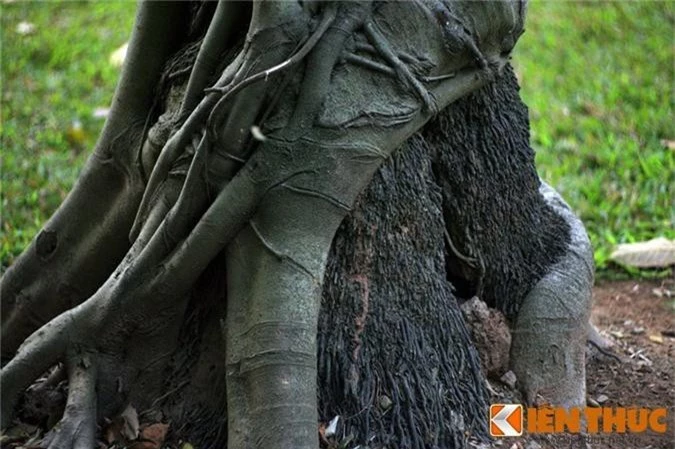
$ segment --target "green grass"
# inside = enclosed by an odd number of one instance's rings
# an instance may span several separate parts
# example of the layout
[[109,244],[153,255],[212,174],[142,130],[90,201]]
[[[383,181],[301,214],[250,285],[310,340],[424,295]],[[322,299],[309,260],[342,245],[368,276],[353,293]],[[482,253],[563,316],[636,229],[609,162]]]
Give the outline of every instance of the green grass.
[[[25,248],[40,227],[65,197],[76,178],[104,122],[91,116],[96,107],[109,107],[119,71],[108,62],[109,54],[125,42],[131,29],[136,3],[128,2],[30,2],[1,4],[2,74],[2,236],[0,252],[0,263],[6,267]],[[22,35],[16,31],[20,22],[30,22],[36,27],[32,34]],[[82,128],[80,133],[73,125],[79,122]]]
[[[672,113],[675,63],[673,54],[675,5],[671,2],[594,2],[533,1],[530,6],[526,34],[521,38],[513,59],[521,81],[523,97],[531,109],[533,146],[538,150],[537,162],[543,178],[559,190],[586,223],[596,251],[596,261],[602,274],[607,274],[609,252],[616,243],[642,240],[661,235],[675,239],[675,210],[673,202],[675,179],[675,150],[665,148],[661,140],[675,140]],[[2,93],[3,213],[0,263],[6,267],[23,250],[39,227],[64,198],[104,122],[91,116],[94,108],[108,106],[119,71],[107,62],[111,52],[125,42],[133,21],[135,2],[109,2],[96,3],[14,3],[2,5]],[[36,25],[35,33],[26,37],[16,34],[17,24],[23,20]],[[68,138],[74,121],[82,122],[84,140]]]
[[601,271],[608,268],[608,257],[615,244],[649,239],[660,235],[675,239],[675,150],[666,148],[661,140],[675,140],[672,109],[674,81],[675,2],[596,2],[592,3],[540,1],[530,3],[525,33],[516,47],[514,62],[521,81],[523,98],[530,108],[533,147],[537,150],[537,163],[541,176],[562,194],[584,221],[595,249],[596,264]]

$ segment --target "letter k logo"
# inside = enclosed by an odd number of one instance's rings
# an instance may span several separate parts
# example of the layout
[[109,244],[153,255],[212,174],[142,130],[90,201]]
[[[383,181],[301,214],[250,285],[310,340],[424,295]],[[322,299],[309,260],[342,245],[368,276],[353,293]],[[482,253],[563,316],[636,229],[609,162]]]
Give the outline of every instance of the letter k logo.
[[523,432],[523,412],[522,405],[518,404],[494,404],[490,406],[490,435],[494,437],[502,437],[521,436]]

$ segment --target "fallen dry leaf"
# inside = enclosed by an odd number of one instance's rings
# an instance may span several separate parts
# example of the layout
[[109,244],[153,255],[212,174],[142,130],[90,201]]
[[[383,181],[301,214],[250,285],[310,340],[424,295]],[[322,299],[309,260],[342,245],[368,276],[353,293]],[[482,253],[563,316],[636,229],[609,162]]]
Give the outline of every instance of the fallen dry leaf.
[[663,343],[663,337],[660,335],[650,335],[649,338],[649,340],[656,343],[661,344]]
[[129,449],[160,449],[164,441],[169,428],[169,424],[157,423],[141,429],[140,434],[139,441],[133,444]]
[[613,261],[623,265],[641,268],[646,268],[667,267],[675,264],[675,241],[660,237],[648,241],[618,245],[617,249],[611,254],[610,259]]
[[18,23],[15,30],[17,34],[24,36],[34,34],[36,30],[36,26],[32,23],[24,21]]
[[139,424],[138,415],[136,409],[129,404],[120,416],[123,420],[124,424],[121,430],[121,434],[128,440],[131,441],[137,439],[139,434]]
[[661,144],[665,147],[670,150],[675,150],[675,140],[663,139],[661,140]]
[[123,412],[112,420],[105,428],[103,433],[105,441],[110,444],[116,442],[128,443],[137,439],[139,434],[139,425],[138,416],[135,408],[129,405]]

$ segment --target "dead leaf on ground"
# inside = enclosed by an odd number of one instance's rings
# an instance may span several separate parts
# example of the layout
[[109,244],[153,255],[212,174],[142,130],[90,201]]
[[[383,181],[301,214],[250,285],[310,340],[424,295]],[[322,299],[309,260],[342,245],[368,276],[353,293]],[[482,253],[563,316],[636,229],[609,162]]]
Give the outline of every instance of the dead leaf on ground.
[[156,423],[143,428],[140,432],[139,441],[133,444],[130,449],[160,449],[166,437],[169,428],[169,424],[160,423]]
[[18,35],[25,36],[30,35],[35,33],[36,29],[36,28],[35,24],[29,22],[23,21],[18,23],[15,30]]
[[659,237],[648,241],[618,245],[617,249],[611,254],[610,259],[613,261],[623,265],[641,268],[652,268],[667,267],[675,264],[675,241],[663,237]]
[[663,139],[661,140],[661,144],[665,147],[670,150],[675,150],[675,140]]
[[660,335],[650,335],[649,338],[649,340],[653,342],[658,344],[662,344],[663,342],[664,341],[662,336]]
[[128,443],[137,439],[139,434],[139,424],[137,410],[129,404],[121,414],[116,417],[108,424],[104,430],[104,440],[110,444],[117,441],[118,442]]

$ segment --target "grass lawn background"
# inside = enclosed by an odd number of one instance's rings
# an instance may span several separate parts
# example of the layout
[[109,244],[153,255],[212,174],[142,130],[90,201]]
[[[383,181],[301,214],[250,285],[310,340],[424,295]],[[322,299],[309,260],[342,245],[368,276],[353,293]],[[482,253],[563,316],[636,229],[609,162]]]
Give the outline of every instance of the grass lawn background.
[[[614,274],[606,258],[617,243],[644,240],[659,236],[675,238],[675,130],[672,117],[675,61],[675,3],[670,1],[610,2],[532,1],[529,8],[527,30],[516,47],[513,62],[521,82],[523,98],[530,108],[533,141],[540,175],[563,195],[586,225],[595,249],[595,257],[601,277]],[[127,41],[137,3],[128,1],[80,2],[5,2],[1,3],[2,75],[2,211],[0,263],[4,268],[13,262],[69,191],[104,122],[93,116],[94,109],[108,106],[120,71],[109,62],[110,53]],[[32,33],[22,34],[17,30],[23,21],[35,25]]]

